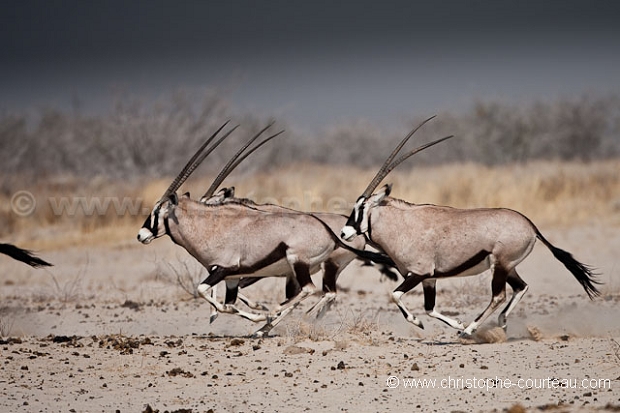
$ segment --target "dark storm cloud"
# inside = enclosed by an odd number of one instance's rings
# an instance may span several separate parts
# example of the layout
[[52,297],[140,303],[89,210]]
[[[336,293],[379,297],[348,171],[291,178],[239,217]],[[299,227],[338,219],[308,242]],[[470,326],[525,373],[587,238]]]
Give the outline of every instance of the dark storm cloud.
[[76,95],[87,107],[106,108],[111,87],[127,85],[130,92],[153,97],[180,88],[198,89],[234,83],[233,103],[252,110],[259,107],[308,124],[320,124],[345,116],[387,116],[446,108],[452,103],[486,96],[533,97],[607,89],[618,91],[620,58],[619,1],[510,1],[506,0],[450,1],[161,1],[21,1],[3,1],[0,27],[0,108],[26,108],[49,101],[66,105]]
[[131,58],[149,56],[190,56],[195,54],[214,53],[235,56],[249,53],[286,54],[333,52],[347,52],[347,47],[365,50],[403,47],[417,49],[427,48],[494,47],[504,42],[545,41],[548,34],[552,37],[565,36],[577,40],[580,36],[617,35],[618,2],[555,1],[533,2],[500,1],[348,2],[318,1],[153,1],[23,1],[3,3],[1,56],[3,61],[31,62],[41,59]]

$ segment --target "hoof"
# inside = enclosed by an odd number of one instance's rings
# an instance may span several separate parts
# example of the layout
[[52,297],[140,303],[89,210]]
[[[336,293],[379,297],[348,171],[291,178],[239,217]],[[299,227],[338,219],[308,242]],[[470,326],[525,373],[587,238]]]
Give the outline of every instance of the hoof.
[[469,339],[474,339],[475,331],[475,330],[471,332],[468,332],[464,330],[457,333],[459,338],[462,339],[468,340]]
[[261,338],[266,337],[273,327],[273,325],[269,321],[268,323],[254,333],[253,333],[251,337],[254,338]]
[[264,305],[259,303],[257,303],[256,307],[258,307],[254,309],[258,310],[265,311],[270,311],[270,309]]
[[214,313],[216,314],[212,314],[209,319],[209,323],[212,324],[217,318],[219,314],[220,313]]

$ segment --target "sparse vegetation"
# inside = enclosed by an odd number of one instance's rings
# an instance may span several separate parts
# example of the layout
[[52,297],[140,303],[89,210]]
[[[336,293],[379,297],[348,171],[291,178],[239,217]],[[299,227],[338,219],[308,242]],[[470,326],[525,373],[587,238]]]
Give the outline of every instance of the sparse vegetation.
[[11,314],[2,314],[2,312],[0,312],[0,338],[4,337],[8,337],[11,333],[14,325],[15,320],[9,315]]
[[[251,132],[268,121],[236,112],[220,93],[208,93],[199,106],[187,95],[179,94],[166,101],[149,105],[127,98],[120,100],[107,115],[91,115],[47,109],[36,115],[0,113],[0,169],[4,178],[0,183],[0,236],[21,237],[36,249],[131,238],[169,182],[199,142],[229,117],[243,126],[209,159],[182,190],[201,194],[227,159]],[[458,137],[408,161],[390,176],[395,196],[417,203],[447,204],[458,207],[501,206],[519,210],[540,225],[563,225],[597,220],[614,225],[620,224],[620,162],[620,98],[615,96],[582,98],[517,106],[493,102],[479,102],[463,113],[442,113],[413,139],[417,143],[453,133]],[[365,121],[352,121],[309,136],[290,129],[277,145],[267,145],[245,162],[225,184],[237,186],[237,194],[262,202],[272,202],[303,210],[324,210],[346,213],[386,154],[410,125],[383,131]],[[13,196],[21,190],[33,195],[35,205],[29,214],[16,214]],[[278,120],[277,126],[287,129],[286,120]],[[411,125],[420,121],[412,116]]]
[[46,271],[52,281],[50,287],[50,288],[45,289],[46,293],[37,293],[40,301],[47,301],[51,298],[55,299],[64,304],[76,301],[81,297],[83,292],[82,287],[82,282],[88,267],[88,263],[77,270],[76,274],[71,278],[65,281],[61,281],[51,270]]
[[158,264],[158,268],[156,276],[157,279],[161,279],[168,283],[177,285],[182,290],[194,299],[201,298],[201,296],[197,289],[199,285],[206,277],[206,275],[204,267],[194,261],[182,260],[177,262],[161,261]]

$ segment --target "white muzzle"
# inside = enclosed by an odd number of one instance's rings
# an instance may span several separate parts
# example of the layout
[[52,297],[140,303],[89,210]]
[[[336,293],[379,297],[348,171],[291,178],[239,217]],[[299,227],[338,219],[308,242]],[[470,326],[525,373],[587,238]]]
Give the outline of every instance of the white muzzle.
[[145,228],[141,228],[139,232],[137,237],[138,241],[144,244],[148,244],[155,238],[151,231]]
[[356,230],[352,227],[350,226],[346,226],[342,228],[341,233],[341,238],[345,240],[346,241],[351,241],[357,234]]

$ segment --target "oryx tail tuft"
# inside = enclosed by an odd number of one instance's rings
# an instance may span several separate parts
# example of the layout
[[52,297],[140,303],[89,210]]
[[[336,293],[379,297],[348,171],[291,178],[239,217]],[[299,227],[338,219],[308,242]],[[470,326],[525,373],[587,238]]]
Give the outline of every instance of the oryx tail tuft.
[[600,296],[600,292],[595,285],[599,285],[602,283],[596,280],[596,275],[594,267],[593,267],[578,261],[568,252],[554,246],[536,229],[536,236],[547,246],[554,256],[557,259],[571,272],[587,293],[590,299]]
[[17,247],[11,244],[0,244],[0,252],[11,257],[16,260],[23,262],[35,268],[38,268],[46,266],[51,266],[53,265],[37,257],[30,251],[23,249]]

